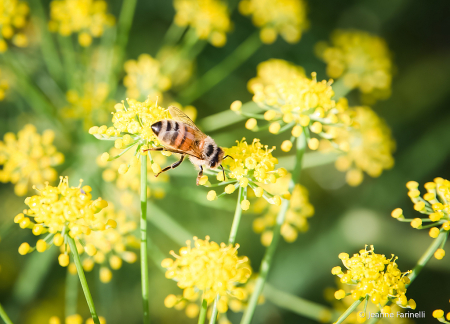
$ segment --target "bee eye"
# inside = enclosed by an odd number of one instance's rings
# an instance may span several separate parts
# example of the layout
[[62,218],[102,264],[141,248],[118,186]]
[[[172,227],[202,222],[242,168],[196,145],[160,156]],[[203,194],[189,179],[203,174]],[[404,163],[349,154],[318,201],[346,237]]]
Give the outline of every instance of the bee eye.
[[159,121],[157,122],[153,124],[152,124],[151,128],[153,132],[157,135],[159,134],[161,130],[162,123],[163,122]]

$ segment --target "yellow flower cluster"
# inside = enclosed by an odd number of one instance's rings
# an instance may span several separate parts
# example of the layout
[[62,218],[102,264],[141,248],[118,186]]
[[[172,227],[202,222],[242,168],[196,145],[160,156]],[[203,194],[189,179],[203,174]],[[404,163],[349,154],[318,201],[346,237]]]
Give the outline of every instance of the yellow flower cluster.
[[[430,237],[437,238],[442,233],[446,233],[447,237],[450,231],[450,181],[439,177],[432,182],[427,182],[424,186],[427,192],[422,197],[419,189],[419,184],[415,181],[409,181],[406,185],[409,191],[408,195],[414,204],[414,209],[422,214],[428,215],[428,218],[423,218],[405,219],[402,209],[398,208],[394,209],[391,214],[392,216],[400,221],[406,222],[409,221],[412,227],[418,229],[430,228],[429,233]],[[443,259],[445,252],[442,245],[434,254],[435,258],[439,260]],[[425,226],[421,225],[425,222],[431,222],[431,224]]]
[[249,81],[247,85],[249,91],[253,93],[253,86],[260,87],[258,84],[265,86],[272,85],[278,82],[282,82],[283,80],[287,80],[301,78],[305,77],[305,72],[303,68],[292,63],[281,59],[269,59],[269,60],[259,63],[257,67],[257,76]]
[[[333,275],[337,275],[342,283],[356,286],[350,293],[354,301],[363,298],[367,298],[381,310],[389,302],[395,303],[401,307],[416,309],[416,304],[413,299],[407,300],[406,293],[406,287],[410,281],[407,275],[410,271],[402,273],[398,268],[394,254],[389,260],[383,255],[374,253],[373,245],[368,251],[367,246],[364,250],[360,250],[358,254],[354,254],[351,258],[347,253],[338,254],[347,270],[344,274],[340,266],[335,267],[331,270]],[[335,298],[339,300],[347,296],[344,290],[341,289],[335,292]]]
[[318,54],[327,64],[327,74],[332,78],[342,78],[346,87],[352,89],[358,87],[363,94],[369,94],[374,98],[380,99],[389,97],[391,90],[391,84],[393,69],[393,65],[390,52],[384,39],[363,31],[353,30],[336,30],[331,37],[331,44],[322,42],[317,45],[317,50]]
[[160,62],[147,54],[141,54],[137,60],[129,60],[125,62],[124,67],[126,73],[123,82],[127,90],[126,94],[128,98],[139,100],[148,96],[154,101],[162,100],[163,97],[162,92],[169,90],[171,86],[171,82],[170,78],[162,73]]
[[0,181],[4,183],[9,182],[15,184],[14,191],[19,196],[25,195],[31,186],[40,184],[46,181],[55,181],[57,178],[57,173],[53,167],[64,163],[64,155],[57,151],[56,147],[52,144],[55,137],[53,130],[47,130],[41,135],[36,132],[36,128],[32,124],[27,124],[17,135],[10,133],[5,133],[3,141],[0,141],[0,164],[3,168],[0,172]]
[[432,316],[438,320],[439,322],[444,323],[450,323],[450,312],[448,312],[444,318],[445,313],[444,312],[442,309],[437,309],[433,311]]
[[[391,135],[391,132],[386,123],[369,107],[361,106],[347,109],[343,108],[344,112],[340,117],[343,121],[348,123],[347,127],[337,126],[332,125],[328,126],[324,126],[324,132],[323,137],[328,139],[322,141],[320,149],[325,151],[332,147],[332,143],[343,154],[337,158],[335,163],[336,167],[339,171],[346,172],[346,179],[348,184],[352,186],[357,186],[363,181],[363,171],[372,177],[376,177],[380,176],[383,170],[392,168],[394,164],[394,160],[392,155],[395,148],[395,143]],[[347,99],[341,98],[337,105],[348,106]]]
[[[0,78],[0,101],[4,100],[5,96],[6,96],[6,92],[9,88],[9,85],[6,79]],[[2,72],[0,69],[0,77],[2,77]]]
[[92,42],[92,37],[100,37],[104,32],[105,27],[109,27],[115,25],[115,17],[107,13],[107,2],[102,0],[52,0],[50,4],[50,14],[49,29],[53,32],[57,32],[63,36],[68,36],[74,33],[78,33],[78,40],[80,45],[86,47],[90,46]]
[[70,106],[63,108],[62,113],[65,118],[76,119],[83,119],[85,127],[91,127],[94,120],[95,121],[102,123],[106,122],[109,117],[110,109],[114,104],[113,100],[108,99],[109,93],[109,86],[105,83],[100,83],[94,84],[88,83],[83,86],[83,93],[81,94],[76,90],[69,90],[66,94],[66,98]]
[[136,253],[126,250],[127,246],[139,248],[139,241],[132,232],[137,228],[136,222],[127,218],[125,211],[115,211],[113,206],[109,205],[96,215],[97,222],[106,223],[111,220],[117,223],[117,227],[109,227],[102,231],[94,231],[88,235],[84,234],[80,235],[79,239],[84,242],[84,252],[81,257],[84,271],[91,271],[96,263],[101,265],[100,272],[100,280],[105,283],[110,282],[112,275],[110,268],[114,270],[121,268],[123,261],[130,263],[136,262],[137,258]]
[[[247,199],[247,188],[249,185],[257,197],[263,197],[270,203],[278,206],[281,205],[281,196],[268,194],[260,185],[263,184],[276,183],[278,178],[286,175],[287,171],[283,168],[275,169],[275,165],[279,162],[276,158],[272,156],[272,152],[276,147],[269,149],[267,145],[265,146],[261,144],[259,139],[254,139],[250,146],[246,141],[244,137],[240,142],[236,141],[237,145],[230,148],[224,148],[225,156],[228,155],[232,157],[223,160],[222,164],[226,169],[227,177],[232,179],[221,184],[226,186],[223,194],[232,194],[239,186],[244,189],[244,198],[241,202],[241,207],[244,211],[249,209],[251,203]],[[215,200],[217,196],[215,191],[211,190],[207,196],[207,200]],[[207,176],[203,176],[199,183],[203,185],[210,185]],[[217,180],[224,181],[222,172],[217,171]]]
[[[135,192],[140,192],[140,165],[141,161],[138,159],[134,159],[133,151],[129,151],[108,163],[108,160],[104,160],[104,155],[97,157],[97,164],[101,167],[107,168],[102,173],[103,180],[107,182],[113,182],[114,180],[118,189],[123,190],[129,189]],[[169,172],[163,173],[157,178],[154,175],[154,168],[156,172],[160,169],[159,165],[164,165],[166,162],[166,157],[156,151],[152,156],[153,164],[147,164],[147,180],[152,185],[147,187],[147,196],[161,199],[165,197],[165,188],[164,184],[169,181]],[[131,205],[132,196],[125,193],[120,196],[122,205],[128,206]],[[118,156],[122,150],[114,147],[109,150],[109,156]],[[125,174],[118,172],[122,164],[127,165],[128,161],[131,161],[129,168]]]
[[[381,311],[380,317],[377,323],[384,324],[414,324],[414,322],[407,317],[408,311],[395,304],[388,306],[384,306]],[[335,297],[336,288],[329,287],[326,289],[324,294],[327,301],[331,303],[333,308],[337,314],[343,314],[354,302],[354,301],[350,293],[350,286],[338,282],[337,284],[339,289],[344,291],[347,296],[337,301]],[[369,318],[369,314],[373,314],[378,313],[379,310],[378,306],[371,303],[366,304],[362,303],[345,319],[345,323],[351,324],[364,323]],[[331,313],[324,313],[323,322],[331,322]],[[392,317],[388,316],[393,312],[396,316]]]
[[227,39],[225,34],[231,30],[231,23],[226,2],[221,0],[174,0],[175,13],[174,21],[177,25],[182,27],[189,26],[195,29],[195,32],[198,38],[203,39],[207,39],[213,45],[217,47],[221,47],[225,45]]
[[156,59],[159,61],[163,71],[166,76],[170,79],[172,87],[176,88],[182,85],[186,84],[186,82],[190,80],[194,72],[195,62],[190,58],[183,54],[183,46],[164,46],[159,49]]
[[[81,315],[77,314],[72,314],[74,315],[70,315],[65,318],[65,324],[83,324],[83,319]],[[49,320],[49,324],[62,324],[60,318],[56,316],[52,316]],[[98,317],[100,324],[106,324],[106,320],[104,317],[100,316]],[[86,324],[94,324],[94,322],[92,318],[88,318],[85,323]]]
[[239,4],[239,11],[244,15],[252,15],[252,20],[255,26],[261,28],[260,35],[262,42],[269,44],[273,43],[279,34],[289,43],[295,43],[299,41],[303,32],[308,26],[308,22],[306,16],[306,3],[302,0],[242,0]]
[[[218,314],[218,324],[231,324],[227,317],[227,311],[231,310],[236,313],[244,311],[247,307],[249,298],[254,290],[256,276],[252,275],[248,281],[240,287],[243,294],[239,294],[238,298],[235,296],[225,295],[220,297],[217,304]],[[192,318],[196,318],[200,312],[199,301],[200,297],[202,297],[199,293],[189,299],[183,295],[178,295],[170,294],[165,298],[164,305],[169,308],[174,308],[178,310],[185,310],[186,317]],[[258,304],[262,304],[265,300],[263,295],[259,295]],[[210,306],[207,313],[207,317],[210,318],[212,311]]]
[[28,39],[23,30],[27,23],[27,17],[30,10],[28,5],[25,1],[11,0],[2,0],[0,3],[0,53],[5,52],[8,48],[7,40],[12,40],[13,45],[20,47],[26,47],[28,44]]
[[[102,209],[108,206],[108,203],[100,198],[92,201],[91,186],[85,186],[81,187],[82,180],[78,187],[70,187],[68,177],[61,177],[60,184],[56,187],[47,184],[42,190],[38,190],[39,194],[26,198],[25,203],[30,208],[25,210],[14,218],[14,222],[19,224],[21,228],[28,228],[32,229],[33,234],[37,236],[48,233],[45,239],[38,240],[36,247],[37,252],[44,252],[49,246],[49,240],[56,246],[61,246],[65,240],[65,235],[79,239],[83,236],[90,235],[92,231],[103,231],[110,227],[116,227],[117,224],[115,220],[102,218],[97,215]],[[67,251],[59,256],[59,263],[63,266],[69,265],[69,258]],[[23,255],[32,251],[28,243],[23,243],[19,248],[19,253]]]
[[[171,251],[176,260],[169,258],[163,260],[161,264],[163,268],[167,269],[165,277],[176,281],[179,288],[183,289],[183,298],[187,300],[196,300],[201,290],[203,298],[209,303],[213,302],[216,296],[231,296],[242,300],[246,295],[245,290],[237,285],[246,283],[251,275],[252,271],[247,257],[240,257],[237,255],[238,243],[234,246],[223,243],[219,244],[212,242],[208,236],[203,240],[194,237],[194,246],[191,248],[191,242],[187,240],[187,246],[181,248],[178,255]],[[174,295],[169,295],[164,302],[167,307],[174,307],[180,300]]]
[[[113,126],[109,127],[105,125],[99,127],[95,125],[89,129],[89,133],[101,140],[111,140],[115,141],[115,149],[123,149],[118,156],[112,157],[106,151],[102,156],[102,160],[106,161],[110,161],[120,157],[120,154],[124,154],[128,151],[134,148],[134,153],[128,163],[121,163],[118,170],[121,175],[127,173],[131,165],[136,166],[141,155],[146,155],[149,153],[142,151],[150,145],[153,146],[161,145],[158,139],[151,130],[151,125],[157,121],[169,118],[170,115],[167,109],[162,108],[155,102],[148,98],[145,102],[140,102],[133,99],[127,99],[127,102],[117,103],[114,107],[116,111],[112,116]],[[155,168],[160,167],[155,164]]]
[[[281,234],[286,242],[292,243],[298,238],[298,232],[306,232],[308,229],[308,218],[314,215],[314,206],[309,202],[307,189],[299,184],[296,184],[290,198],[290,203],[285,220],[281,227]],[[269,246],[273,237],[273,228],[276,223],[276,218],[281,207],[275,205],[271,205],[263,216],[257,217],[253,222],[253,229],[255,233],[261,233],[261,243],[265,246]],[[267,207],[266,201],[261,199],[255,205],[255,212],[262,215],[262,211]],[[283,188],[284,188],[282,196],[289,193],[287,189],[288,182],[284,180]],[[287,176],[282,178],[288,180],[291,178]]]

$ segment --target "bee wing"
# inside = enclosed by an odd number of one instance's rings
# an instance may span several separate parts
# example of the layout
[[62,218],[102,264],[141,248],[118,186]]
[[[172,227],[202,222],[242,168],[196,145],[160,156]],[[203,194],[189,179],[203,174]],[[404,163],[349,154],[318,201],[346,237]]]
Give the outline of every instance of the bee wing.
[[169,106],[168,109],[173,119],[181,121],[187,124],[197,131],[201,133],[201,132],[192,120],[184,113],[178,108],[174,106]]

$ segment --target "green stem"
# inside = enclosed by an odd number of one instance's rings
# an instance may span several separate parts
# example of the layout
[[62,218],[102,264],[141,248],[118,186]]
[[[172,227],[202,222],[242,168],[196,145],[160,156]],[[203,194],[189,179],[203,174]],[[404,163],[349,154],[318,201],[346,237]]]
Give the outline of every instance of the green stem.
[[419,260],[409,276],[408,276],[411,282],[409,283],[407,287],[411,284],[421,271],[426,264],[434,254],[438,248],[440,248],[441,243],[445,241],[448,235],[448,232],[444,231],[439,234],[439,235],[433,242],[425,252]]
[[346,96],[352,89],[349,88],[345,85],[343,76],[341,77],[332,84],[332,88],[335,94],[333,98],[338,99]]
[[300,315],[323,323],[338,318],[333,316],[335,311],[327,307],[310,301],[290,294],[277,289],[266,282],[263,292],[265,297],[274,304],[280,307],[291,311]]
[[150,323],[149,310],[149,303],[148,299],[149,293],[148,289],[149,284],[148,269],[147,237],[147,155],[141,155],[141,190],[140,192],[141,210],[140,226],[141,232],[141,250],[140,254],[141,260],[141,278],[142,292],[143,306],[144,324]]
[[66,79],[67,87],[68,89],[81,90],[76,87],[77,83],[76,84],[77,72],[77,65],[75,52],[72,37],[70,36],[66,36],[58,35],[59,46],[60,46],[63,58],[64,67]]
[[220,63],[208,71],[200,78],[183,91],[180,94],[181,101],[185,104],[191,103],[213,87],[226,77],[248,59],[262,44],[259,37],[259,32],[256,32],[251,35]]
[[228,244],[234,244],[235,242],[236,237],[241,217],[242,214],[241,203],[244,190],[239,185],[238,199],[237,203],[234,217],[231,230],[230,233]]
[[359,305],[365,298],[362,297],[354,302],[338,319],[334,324],[339,324],[343,322]]
[[77,309],[78,291],[79,288],[77,279],[76,275],[71,274],[67,269],[66,279],[65,294],[65,317],[72,315],[77,313]]
[[209,324],[214,324],[216,323],[218,311],[217,306],[218,300],[219,302],[220,295],[217,295],[217,296],[214,301],[212,312]]
[[78,274],[88,306],[93,320],[95,324],[100,324],[98,316],[96,312],[92,297],[86,279],[82,266],[80,259],[74,239],[67,234],[68,241],[74,260],[77,270]]
[[5,311],[1,304],[0,305],[0,316],[6,324],[13,324],[13,323],[8,316]]
[[48,70],[53,79],[59,84],[62,80],[62,74],[63,70],[61,60],[58,53],[54,40],[50,32],[49,32],[47,24],[48,18],[45,13],[41,0],[32,1],[34,12],[37,16],[32,16],[37,26],[40,26],[41,36],[41,42],[40,47],[42,52],[43,58],[46,64]]
[[181,38],[183,34],[186,29],[185,27],[181,27],[175,24],[175,22],[172,22],[172,23],[166,32],[164,36],[163,42],[163,46],[172,46],[176,44]]
[[207,303],[206,299],[203,299],[202,301],[202,305],[201,310],[199,315],[198,324],[204,324],[206,318],[207,310]]
[[[248,306],[241,320],[241,324],[249,324],[253,315],[260,295],[264,287],[271,265],[281,234],[280,230],[283,223],[284,223],[285,217],[289,207],[289,200],[283,199],[281,207],[276,220],[276,224],[273,230],[273,236],[272,241],[266,251],[260,267],[260,273],[256,281],[254,290],[249,300]],[[297,140],[297,157],[296,164],[292,173],[292,177],[289,184],[289,192],[292,193],[296,183],[298,183],[302,167],[302,162],[304,153],[306,146],[306,139],[305,132],[302,132],[301,136]]]

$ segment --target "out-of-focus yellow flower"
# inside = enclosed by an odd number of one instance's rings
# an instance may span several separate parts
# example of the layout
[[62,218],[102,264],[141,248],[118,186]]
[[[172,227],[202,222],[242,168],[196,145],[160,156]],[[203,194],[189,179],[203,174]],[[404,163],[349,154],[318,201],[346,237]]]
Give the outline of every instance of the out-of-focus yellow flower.
[[175,13],[174,22],[180,27],[189,26],[195,29],[195,32],[198,38],[203,39],[207,39],[213,45],[217,47],[221,47],[225,45],[226,41],[226,33],[230,31],[231,25],[229,14],[226,2],[221,0],[174,0]]
[[[419,184],[415,181],[409,181],[406,185],[409,191],[408,195],[413,203],[416,211],[422,214],[428,215],[428,218],[418,218],[410,219],[410,224],[413,228],[420,229],[432,227],[429,234],[432,238],[437,238],[442,232],[448,237],[450,230],[450,181],[439,177],[436,177],[433,182],[427,182],[424,186],[427,192],[422,197],[419,188]],[[401,208],[397,208],[392,211],[391,216],[405,223],[405,217]],[[445,255],[445,251],[442,247],[436,250],[434,254],[435,258],[439,260],[443,259]],[[426,226],[422,226],[422,222],[427,222]]]
[[50,4],[50,14],[49,29],[53,32],[57,32],[63,36],[68,36],[74,33],[78,33],[78,40],[81,46],[87,47],[91,45],[92,41],[92,37],[100,37],[104,32],[105,27],[109,27],[115,25],[115,19],[113,15],[107,13],[107,2],[102,0],[53,0]]
[[5,96],[6,96],[6,92],[9,88],[9,85],[6,79],[3,79],[2,72],[0,69],[0,101],[4,100]]
[[105,83],[100,83],[94,84],[88,83],[84,85],[82,95],[75,90],[69,90],[66,94],[66,99],[70,105],[62,109],[62,114],[65,118],[78,119],[83,120],[86,128],[88,128],[92,126],[94,122],[105,123],[109,117],[111,108],[114,106],[114,100],[108,99],[109,93],[109,86]]
[[[219,244],[212,242],[208,236],[203,240],[194,237],[194,246],[191,248],[191,242],[187,240],[187,247],[183,247],[179,250],[180,255],[176,255],[172,250],[171,253],[175,258],[175,260],[169,258],[162,261],[162,267],[167,269],[165,277],[176,281],[179,288],[183,289],[183,297],[188,300],[196,300],[199,294],[199,290],[203,292],[203,298],[209,303],[213,302],[216,296],[233,296],[237,298],[242,298],[244,294],[239,285],[246,283],[250,277],[252,271],[247,257],[240,257],[237,255],[238,243],[234,246],[223,243]],[[165,305],[171,307],[181,300],[174,299],[173,302],[167,302]]]
[[[394,161],[392,154],[395,149],[395,143],[391,135],[391,132],[386,123],[369,107],[362,106],[346,109],[341,109],[345,112],[339,117],[344,121],[349,123],[346,127],[331,125],[329,126],[325,125],[323,138],[328,140],[322,140],[320,149],[324,151],[332,150],[333,146],[343,152],[343,155],[339,156],[335,163],[337,169],[346,173],[346,179],[348,183],[353,186],[359,185],[363,179],[363,171],[373,177],[377,177],[381,175],[382,171],[393,167]],[[340,98],[338,105],[348,106],[346,99]]]
[[192,77],[194,70],[194,61],[183,55],[181,46],[165,46],[159,50],[156,58],[160,62],[162,74],[170,78],[173,87],[183,85]]
[[261,28],[260,35],[261,40],[266,44],[270,44],[274,42],[279,34],[289,43],[295,43],[299,41],[303,32],[308,26],[308,22],[306,16],[306,3],[302,0],[242,0],[239,4],[239,11],[244,15],[252,15],[252,20],[255,26]]
[[[72,314],[74,315],[67,316],[65,319],[65,324],[83,324],[83,319],[81,315],[77,314]],[[49,320],[49,324],[60,324],[62,323],[60,319],[56,316],[52,316]],[[100,324],[106,324],[106,320],[104,317],[100,316],[98,317]],[[92,318],[88,318],[85,323],[88,324],[94,324],[94,322]]]
[[8,49],[8,45],[7,41],[11,40],[14,45],[20,47],[26,47],[28,44],[28,39],[23,30],[27,23],[28,19],[28,15],[30,10],[28,5],[25,1],[11,0],[2,0],[0,4],[0,53],[4,52]]
[[[104,181],[109,182],[114,182],[119,190],[126,190],[128,189],[134,192],[140,192],[140,174],[141,160],[134,156],[134,152],[131,150],[111,161],[103,160],[103,155],[97,158],[97,164],[100,166],[105,168],[102,175]],[[154,152],[152,155],[153,164],[149,163],[147,165],[147,180],[149,184],[147,188],[147,196],[159,199],[164,198],[166,190],[165,185],[169,180],[169,172],[163,173],[156,177],[152,167],[166,164],[167,158],[159,152]],[[118,156],[122,150],[114,147],[109,150],[108,156]],[[119,168],[123,165],[129,165],[126,173],[120,173]],[[130,205],[128,204],[125,196],[125,201],[121,201],[124,206]]]
[[[25,210],[14,218],[14,222],[18,224],[22,228],[31,228],[34,235],[48,234],[44,239],[37,242],[36,249],[40,252],[44,252],[52,243],[56,246],[63,246],[63,253],[59,257],[59,263],[63,266],[69,265],[69,256],[67,255],[66,244],[63,245],[67,235],[80,241],[83,236],[90,235],[92,231],[103,231],[110,227],[115,227],[117,223],[113,220],[107,220],[103,217],[99,217],[98,214],[102,209],[108,206],[108,203],[100,198],[92,201],[91,187],[86,185],[81,187],[82,180],[78,187],[70,187],[68,177],[62,178],[57,188],[47,184],[44,188],[38,191],[39,194],[26,198],[25,203],[30,208]],[[19,248],[19,254],[25,254],[30,251],[29,244],[25,243]],[[77,249],[81,252],[83,249],[79,241]],[[28,245],[27,249],[24,244]]]
[[137,257],[135,253],[127,250],[127,247],[139,248],[139,241],[132,232],[137,228],[136,222],[127,218],[125,211],[115,211],[113,206],[109,205],[96,215],[97,221],[107,224],[107,228],[103,231],[94,231],[88,235],[84,234],[80,235],[80,239],[84,242],[84,252],[81,257],[83,265],[85,271],[91,271],[94,263],[116,270],[122,266],[122,261],[132,263],[136,261]]
[[[338,281],[337,285],[339,289],[345,293],[346,297],[338,300],[335,298],[336,288],[328,287],[325,291],[324,295],[326,300],[330,303],[337,314],[341,314],[349,308],[355,301],[352,297],[351,292],[351,286],[342,283]],[[408,310],[403,308],[395,304],[388,306],[384,306],[381,310],[381,314],[378,323],[385,324],[412,324],[415,322],[408,318]],[[380,311],[379,307],[371,303],[366,304],[362,303],[346,318],[345,323],[353,324],[362,323],[364,319],[368,319],[369,314],[374,314]],[[323,312],[321,322],[325,323],[331,321],[331,312]],[[366,314],[362,319],[359,314]],[[391,313],[398,315],[391,317]],[[410,307],[415,310],[414,304]],[[410,299],[412,304],[415,300]]]
[[15,184],[14,191],[19,196],[25,195],[31,186],[40,184],[46,181],[54,182],[57,178],[57,172],[53,167],[64,163],[64,155],[57,151],[56,147],[52,144],[55,136],[53,130],[47,130],[41,135],[36,132],[36,128],[32,125],[28,124],[16,135],[12,133],[5,133],[3,141],[0,141],[0,164],[3,168],[0,172],[0,181],[5,183],[8,182]]
[[257,76],[249,81],[247,85],[249,91],[253,93],[253,86],[259,84],[265,86],[272,85],[280,81],[305,77],[305,72],[303,68],[287,61],[280,59],[270,59],[258,64],[257,69]]
[[[374,253],[373,245],[368,251],[367,247],[351,257],[346,253],[340,253],[339,257],[347,269],[346,273],[342,271],[341,267],[337,266],[332,269],[332,273],[340,278],[341,283],[356,286],[350,293],[354,301],[360,298],[368,298],[373,304],[378,306],[381,311],[388,302],[394,303],[403,308],[415,308],[416,304],[411,298],[408,302],[406,295],[406,287],[410,282],[408,275],[411,271],[402,273],[398,268],[396,262],[397,258],[393,255],[389,260],[383,255]],[[338,299],[345,297],[345,291],[343,297],[339,292],[337,295]]]
[[[314,215],[314,207],[309,201],[307,189],[297,183],[290,197],[285,197],[290,199],[290,203],[285,220],[281,227],[281,234],[286,242],[293,243],[297,238],[299,232],[306,232],[309,228],[308,223],[308,219]],[[266,209],[267,204],[268,203],[261,199],[255,205],[255,210],[260,216],[265,208],[267,212],[262,216],[257,217],[253,222],[253,230],[257,233],[261,233],[261,243],[265,246],[269,246],[272,240],[273,234],[273,227],[275,226],[278,213],[280,210],[280,206],[274,205],[270,205],[268,209]],[[286,176],[279,180],[280,184],[271,185],[266,189],[270,192],[281,196],[288,195],[288,182],[291,176]]]
[[153,101],[162,101],[162,93],[170,89],[171,85],[171,81],[169,77],[161,72],[161,63],[147,54],[141,54],[137,60],[129,60],[125,62],[124,67],[126,74],[123,81],[127,91],[126,93],[128,98],[139,100],[148,96]]
[[450,312],[447,313],[444,319],[444,316],[445,314],[443,310],[439,309],[435,309],[432,314],[433,318],[435,318],[440,322],[445,323],[449,323],[450,319]]
[[364,31],[352,30],[336,30],[331,37],[331,44],[324,42],[318,43],[316,47],[318,56],[324,60],[327,64],[327,74],[332,78],[342,78],[345,85],[350,89],[357,88],[365,95],[369,95],[375,99],[384,99],[390,96],[393,70],[392,56],[384,39]]

